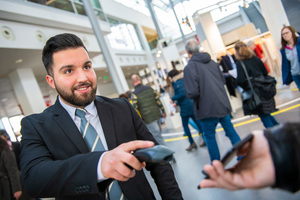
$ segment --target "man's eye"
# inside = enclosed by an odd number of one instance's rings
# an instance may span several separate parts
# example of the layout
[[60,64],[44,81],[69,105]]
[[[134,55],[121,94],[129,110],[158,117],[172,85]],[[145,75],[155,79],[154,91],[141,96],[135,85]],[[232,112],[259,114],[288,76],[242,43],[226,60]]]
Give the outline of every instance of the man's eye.
[[66,71],[65,69],[65,74],[68,74],[72,72],[72,70],[71,69],[67,69]]
[[92,68],[91,67],[90,65],[87,65],[83,68],[88,69]]

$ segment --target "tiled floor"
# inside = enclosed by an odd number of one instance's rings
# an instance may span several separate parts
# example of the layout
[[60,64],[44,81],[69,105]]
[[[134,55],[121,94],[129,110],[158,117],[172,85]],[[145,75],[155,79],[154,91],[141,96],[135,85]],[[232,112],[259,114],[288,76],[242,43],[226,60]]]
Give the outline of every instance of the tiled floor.
[[[292,194],[281,190],[268,188],[257,190],[228,191],[223,189],[204,189],[198,190],[197,185],[204,177],[201,171],[204,165],[210,162],[208,152],[206,147],[198,148],[196,151],[190,152],[185,151],[189,144],[187,138],[182,137],[183,135],[182,128],[175,130],[167,130],[165,127],[163,130],[167,145],[169,147],[175,151],[176,164],[172,164],[177,180],[183,194],[184,200],[242,200],[286,200],[300,200],[300,193]],[[300,92],[296,89],[289,89],[288,87],[279,88],[276,98],[277,108],[279,108],[278,112],[273,113],[279,123],[300,121]],[[232,121],[240,137],[243,138],[253,130],[262,129],[264,128],[261,122],[257,116],[244,117],[242,111],[238,110]],[[221,155],[224,155],[231,146],[229,139],[225,135],[218,125],[216,136]],[[161,199],[148,172],[147,175],[151,184],[155,190],[157,199]],[[194,129],[190,128],[193,130],[195,142],[200,144],[200,138]],[[237,161],[232,161],[232,164]]]

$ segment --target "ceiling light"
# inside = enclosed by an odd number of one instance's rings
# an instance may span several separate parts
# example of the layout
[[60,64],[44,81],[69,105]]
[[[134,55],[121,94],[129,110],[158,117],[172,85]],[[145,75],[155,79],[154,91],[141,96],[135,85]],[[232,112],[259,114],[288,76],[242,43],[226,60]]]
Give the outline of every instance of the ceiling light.
[[19,59],[15,61],[16,64],[21,63],[24,61],[21,59]]
[[15,36],[13,30],[10,28],[6,26],[2,26],[1,29],[2,36],[8,40],[12,41],[15,40]]

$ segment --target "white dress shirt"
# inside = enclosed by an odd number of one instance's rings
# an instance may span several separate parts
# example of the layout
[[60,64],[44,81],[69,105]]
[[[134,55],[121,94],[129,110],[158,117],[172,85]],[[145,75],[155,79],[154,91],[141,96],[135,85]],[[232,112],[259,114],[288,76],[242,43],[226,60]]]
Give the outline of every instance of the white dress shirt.
[[[95,105],[93,101],[91,104],[87,105],[84,109],[87,111],[85,116],[87,120],[95,129],[100,138],[102,143],[105,150],[109,150],[108,149],[106,141],[100,120],[98,115],[96,106]],[[71,106],[63,103],[59,95],[59,100],[64,109],[66,110],[76,125],[79,131],[80,131],[80,125],[81,121],[80,117],[79,117],[75,115],[76,107]],[[97,172],[97,176],[98,182],[100,182],[107,179],[107,178],[104,177],[101,171],[101,166],[102,158],[105,153],[103,153],[99,159],[98,163]]]

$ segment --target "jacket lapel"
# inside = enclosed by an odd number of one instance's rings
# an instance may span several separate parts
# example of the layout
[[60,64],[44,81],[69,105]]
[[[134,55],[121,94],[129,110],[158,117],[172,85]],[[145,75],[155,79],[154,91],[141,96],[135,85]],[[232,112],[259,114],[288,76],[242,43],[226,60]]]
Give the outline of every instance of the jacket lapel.
[[116,147],[117,146],[116,139],[116,135],[114,126],[113,115],[111,109],[108,104],[106,104],[104,100],[101,97],[97,96],[96,96],[95,104],[97,109],[98,115],[100,119],[100,124],[101,122],[102,127],[109,150],[110,150]]
[[63,131],[70,139],[73,143],[76,148],[78,148],[79,151],[84,153],[89,152],[89,150],[85,142],[82,137],[81,133],[80,132],[76,126],[74,122],[71,118],[67,112],[60,104],[58,98],[54,106],[54,119],[58,125]]

